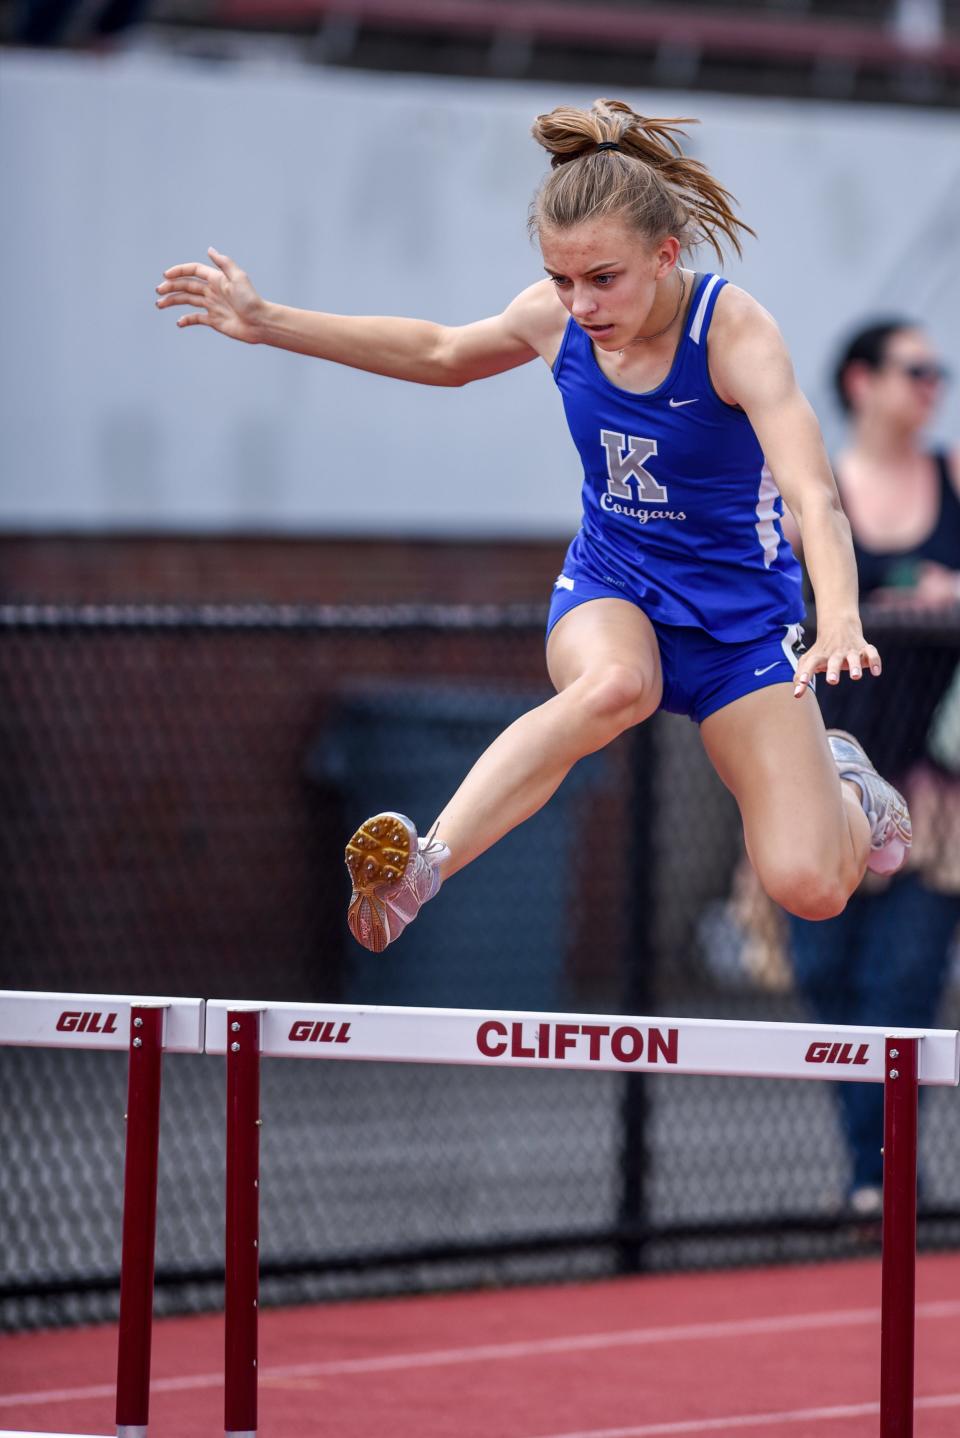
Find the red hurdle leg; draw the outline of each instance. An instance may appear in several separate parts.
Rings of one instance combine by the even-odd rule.
[[[918,1038],[885,1038],[885,1084],[881,1360],[881,1438],[913,1438],[917,1172]]]
[[[148,1419],[156,1225],[160,1103],[164,1014],[163,1008],[134,1006],[131,1011],[121,1271],[116,1424],[119,1438],[146,1438]]]
[[[225,1357],[225,1433],[236,1438],[253,1438],[257,1428],[257,1380],[259,1241],[259,1109],[260,1013],[252,1011],[230,1011],[227,1015],[227,1119]]]

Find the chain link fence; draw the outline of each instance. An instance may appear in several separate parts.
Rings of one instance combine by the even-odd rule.
[[[805,939],[814,954],[834,953],[816,983],[797,958],[805,942],[760,892],[743,857],[738,817],[687,720],[662,715],[580,764],[544,811],[453,880],[386,956],[367,955],[346,932],[343,840],[374,809],[397,808],[427,825],[483,747],[517,714],[548,697],[539,608],[84,608],[14,606],[0,610],[3,895],[0,982],[2,987],[222,997],[845,1021],[854,937]],[[876,1242],[875,1225],[850,1214],[850,1119],[822,1084],[274,1061],[264,1066],[262,1245],[265,1301],[860,1252]],[[117,1306],[125,1056],[1,1048],[0,1320],[6,1327],[107,1318]],[[909,789],[917,831],[918,871],[888,888],[920,898],[886,944],[898,996],[923,992],[941,1024],[960,1024],[954,931],[960,911],[959,615],[872,624],[888,662],[880,710],[827,716],[856,728]],[[165,1062],[158,1243],[159,1309],[169,1312],[218,1304],[222,1277],[223,1073],[214,1060],[177,1056]],[[953,1091],[929,1092],[922,1116],[922,1241],[960,1242],[960,1111]],[[928,965],[931,942],[940,957],[924,988],[909,965]],[[825,708],[854,700],[826,694]]]

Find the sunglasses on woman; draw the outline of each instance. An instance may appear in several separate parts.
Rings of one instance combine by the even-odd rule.
[[[895,368],[913,382],[944,383],[950,378],[950,370],[941,363],[934,361],[921,361],[909,363],[892,360],[888,360],[886,364]]]

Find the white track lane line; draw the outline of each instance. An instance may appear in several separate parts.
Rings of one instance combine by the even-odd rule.
[[[697,1434],[724,1432],[777,1425],[833,1421],[879,1415],[879,1402],[861,1403],[829,1407],[689,1420],[538,1436],[538,1438],[667,1438],[671,1435]],[[920,1410],[960,1407],[960,1393],[915,1398],[915,1409]]]
[[[265,1367],[262,1374],[263,1381],[276,1384],[288,1379],[405,1371],[463,1364],[505,1361],[576,1352],[688,1342],[696,1342],[880,1324],[880,1308],[862,1308],[693,1324],[612,1331],[524,1341]],[[113,1383],[63,1389],[55,1389],[0,1395],[0,1408],[72,1402],[114,1396]],[[150,1387],[154,1393],[196,1390],[222,1386],[223,1371],[154,1379]],[[960,1299],[919,1304],[916,1311],[918,1321],[960,1317]]]

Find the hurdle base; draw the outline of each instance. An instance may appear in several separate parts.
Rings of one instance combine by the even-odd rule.
[[[39,1432],[23,1430],[0,1430],[0,1438],[107,1438],[107,1435],[85,1435]],[[117,1428],[117,1438],[147,1438],[147,1427],[143,1425],[132,1426],[126,1425]]]

